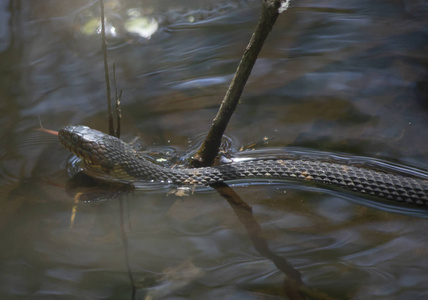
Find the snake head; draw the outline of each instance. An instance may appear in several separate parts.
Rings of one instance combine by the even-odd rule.
[[[68,126],[58,131],[58,136],[61,144],[78,157],[83,160],[86,165],[99,166],[108,169],[112,167],[115,163],[108,151],[109,145],[112,143],[121,143],[122,141],[114,137],[88,127],[79,125],[80,126]]]

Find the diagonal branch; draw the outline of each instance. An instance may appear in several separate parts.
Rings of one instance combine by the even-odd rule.
[[[212,164],[218,152],[221,143],[221,139],[226,129],[228,123],[239,101],[245,85],[254,65],[265,40],[273,27],[279,14],[279,9],[282,8],[284,1],[276,0],[263,0],[262,8],[262,12],[255,30],[248,45],[245,50],[234,77],[224,98],[218,112],[202,145],[192,160],[191,164],[196,167],[207,166]]]

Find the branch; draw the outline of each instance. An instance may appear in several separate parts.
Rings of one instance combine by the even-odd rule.
[[[104,65],[105,76],[107,95],[108,116],[109,130],[109,134],[115,136],[115,133],[113,121],[113,116],[111,106],[111,95],[110,82],[108,66],[107,50],[107,46],[105,32],[105,24],[104,9],[104,5],[103,0],[100,0],[101,20],[101,26],[102,46]]]
[[[115,136],[118,138],[120,138],[121,130],[121,118],[122,118],[120,105],[122,93],[122,88],[119,93],[118,95],[118,93],[116,80],[116,76],[115,61],[113,64],[113,80],[115,92],[116,106],[115,105],[116,111],[116,127],[114,136]]]
[[[107,45],[105,31],[104,3],[103,0],[100,0],[101,20],[101,26],[102,48],[103,53],[104,65],[105,77],[107,94],[106,96],[107,100],[108,112],[108,118],[109,134],[118,138],[120,138],[121,124],[121,117],[120,101],[122,93],[122,89],[119,94],[118,96],[115,72],[115,61],[113,64],[113,81],[115,90],[116,110],[116,130],[114,127],[114,123],[112,110],[111,99],[111,90],[109,72],[107,52]]]
[[[251,207],[231,188],[225,183],[218,183],[211,186],[225,199],[226,199],[241,223],[244,227],[248,235],[251,240],[256,251],[264,257],[272,261],[279,271],[283,272],[286,276],[283,282],[283,288],[288,299],[297,300],[309,299],[326,300],[335,300],[328,295],[313,288],[305,286],[302,281],[300,272],[293,267],[287,260],[271,251],[266,240],[263,236],[262,228],[254,216]]]
[[[208,166],[212,164],[218,152],[221,142],[222,137],[229,121],[239,101],[245,85],[254,65],[265,40],[273,27],[279,14],[279,9],[284,3],[284,1],[276,0],[263,0],[262,12],[255,30],[245,51],[227,92],[221,104],[220,108],[202,145],[190,163],[196,167]]]

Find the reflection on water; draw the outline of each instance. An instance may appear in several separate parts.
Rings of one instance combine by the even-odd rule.
[[[0,3],[0,235],[0,296],[7,299],[60,297],[116,299],[131,298],[134,286],[137,298],[246,298],[284,297],[285,274],[274,257],[288,262],[301,276],[304,287],[338,298],[365,298],[406,299],[427,297],[426,287],[428,262],[425,211],[397,213],[390,208],[352,198],[345,195],[283,182],[257,184],[253,182],[236,185],[232,188],[252,210],[253,223],[245,223],[243,216],[212,188],[177,193],[174,188],[127,192],[78,179],[71,181],[68,172],[68,155],[55,138],[32,129],[39,127],[39,116],[45,128],[56,129],[71,124],[84,124],[102,130],[106,130],[102,57],[97,36],[83,38],[80,23],[82,16],[96,15],[98,1],[29,1],[10,0]],[[385,168],[427,176],[428,141],[426,44],[428,5],[420,1],[409,2],[313,1],[292,1],[292,7],[279,18],[254,69],[237,111],[229,127],[225,149],[254,148],[258,150],[233,156],[276,156],[289,146],[300,154],[334,153],[336,159],[360,158],[352,163],[383,163]],[[145,13],[158,22],[157,32],[148,39],[119,31],[118,40],[111,40],[110,57],[116,61],[118,85],[123,89],[124,139],[131,142],[135,136],[151,150],[160,151],[160,157],[192,150],[209,126],[258,17],[259,1],[144,1],[145,9],[140,1],[112,1],[111,13],[122,26],[129,10]],[[255,246],[252,227],[268,248]]]

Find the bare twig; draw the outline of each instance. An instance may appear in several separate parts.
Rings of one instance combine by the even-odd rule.
[[[111,101],[111,92],[109,71],[108,64],[107,45],[105,32],[105,28],[104,5],[103,0],[100,0],[101,18],[101,29],[102,43],[102,47],[104,62],[104,66],[106,86],[107,94],[108,118],[109,134],[114,136],[120,139],[121,123],[121,116],[120,101],[122,93],[122,89],[118,96],[117,90],[116,79],[115,72],[116,74],[115,63],[114,61],[113,66],[113,80],[115,91],[116,115],[116,130],[114,127],[114,122]]]
[[[121,128],[121,118],[122,118],[120,106],[120,102],[122,94],[122,90],[121,89],[118,96],[118,93],[116,81],[115,61],[113,64],[113,80],[115,92],[116,106],[115,105],[116,111],[116,126],[115,133],[114,135],[118,138],[120,138]]]
[[[103,0],[100,0],[101,20],[101,26],[102,46],[104,65],[105,77],[107,94],[108,116],[109,130],[109,134],[114,136],[115,134],[113,120],[113,116],[111,106],[111,96],[110,81],[108,65],[107,48],[106,38],[105,33],[105,24],[104,9],[104,5]]]
[[[279,9],[284,2],[280,0],[263,0],[261,15],[255,30],[248,45],[245,50],[234,77],[225,96],[218,112],[214,119],[206,138],[191,163],[194,167],[207,166],[212,164],[221,144],[221,139],[229,121],[239,101],[245,85],[265,40],[273,27],[279,14]]]

